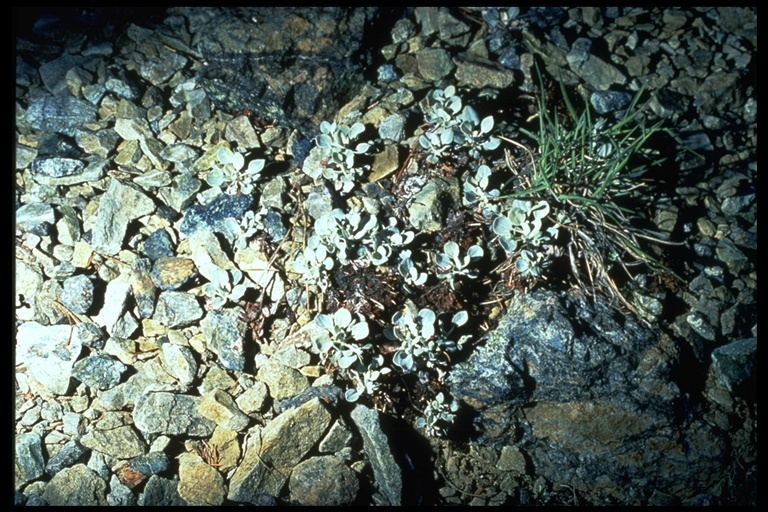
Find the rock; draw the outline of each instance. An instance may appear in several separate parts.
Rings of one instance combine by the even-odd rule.
[[[44,236],[48,235],[51,227],[55,222],[54,211],[50,204],[40,203],[30,203],[20,206],[16,211],[15,218],[16,226],[22,230],[30,232],[39,236]]]
[[[82,344],[79,340],[72,338],[73,328],[68,325],[62,325],[44,326],[36,322],[25,322],[18,327],[16,335],[16,361],[25,365],[28,374],[42,386],[42,390],[57,395],[65,395],[69,388],[72,368],[80,353]]]
[[[488,87],[500,90],[510,87],[514,82],[514,72],[507,69],[501,69],[490,61],[474,56],[464,55],[456,59],[456,70],[455,74],[458,86],[479,89]]]
[[[119,459],[126,459],[136,457],[144,454],[147,450],[146,445],[139,435],[134,427],[130,425],[125,425],[107,430],[102,430],[94,429],[84,435],[81,439],[82,445],[94,451]]]
[[[164,368],[170,375],[179,380],[182,385],[188,385],[192,383],[197,376],[198,365],[193,353],[188,347],[173,343],[164,343],[162,346],[162,360]]]
[[[450,394],[480,411],[482,431],[479,440],[493,446],[516,444],[529,456],[537,473],[586,490],[584,475],[599,475],[604,493],[625,479],[643,482],[653,478],[659,490],[673,494],[682,481],[687,489],[709,488],[725,449],[720,432],[700,420],[693,421],[681,432],[675,419],[676,401],[682,398],[680,390],[672,379],[678,362],[674,345],[657,332],[643,328],[630,318],[619,325],[608,307],[599,301],[592,306],[580,301],[575,317],[565,305],[573,300],[544,291],[516,295],[497,329],[488,334],[483,345],[464,363],[460,363],[449,375]],[[525,423],[531,430],[520,439],[516,435],[513,407],[525,407]],[[672,451],[681,455],[659,469],[649,461]],[[557,466],[557,476],[547,470]],[[660,448],[649,450],[649,442]],[[709,447],[700,450],[690,446]]]
[[[91,103],[69,96],[54,97],[50,96],[44,96],[31,103],[26,113],[26,119],[35,129],[48,132],[56,132],[66,134],[74,137],[79,129],[85,124],[96,120],[97,110]]]
[[[136,426],[144,435],[162,433],[168,435],[179,435],[184,434],[197,437],[209,436],[213,431],[215,423],[201,415],[198,411],[198,406],[203,398],[166,392],[147,392],[138,398],[133,413],[133,418]]]
[[[347,466],[341,458],[332,455],[313,457],[299,463],[291,472],[289,483],[291,500],[305,506],[339,506],[353,503],[359,490],[359,483],[357,475]]]
[[[53,178],[61,178],[79,175],[83,172],[86,166],[82,161],[70,158],[52,157],[54,158],[36,158],[32,163],[31,169],[34,174]]]
[[[162,257],[171,257],[175,255],[173,243],[167,231],[163,229],[157,229],[148,236],[144,243],[143,252],[151,261],[155,261]]]
[[[755,376],[755,356],[757,348],[757,342],[755,338],[744,338],[717,348],[712,352],[711,357],[712,364],[710,370],[716,382],[733,394],[742,393],[745,384],[754,382]]]
[[[460,191],[458,181],[453,178],[433,178],[413,197],[408,207],[409,219],[416,230],[432,233],[443,229],[444,219],[448,212],[454,210],[460,202]]]
[[[402,470],[396,461],[392,452],[386,435],[381,429],[379,414],[376,410],[357,403],[350,416],[362,437],[364,450],[373,470],[374,480],[377,487],[382,496],[385,505],[394,506],[400,506],[402,501],[403,477]]]
[[[155,204],[147,195],[134,185],[124,183],[116,179],[112,179],[108,188],[101,198],[96,216],[96,221],[93,228],[92,245],[95,251],[108,255],[114,255],[121,250],[127,226],[130,221],[151,213],[155,210]]]
[[[121,274],[118,278],[110,281],[107,285],[104,297],[104,304],[98,314],[92,318],[97,325],[104,327],[108,333],[112,334],[125,310],[126,305],[130,292],[131,287],[128,274]]]
[[[240,309],[223,309],[210,311],[200,323],[208,344],[208,348],[218,356],[220,364],[230,370],[242,371],[245,364],[244,347],[246,324],[240,320]]]
[[[420,75],[427,80],[433,82],[437,82],[451,73],[454,67],[455,67],[448,52],[441,48],[424,48],[415,53],[416,61]]]
[[[725,263],[732,275],[738,276],[750,267],[750,259],[740,250],[736,246],[728,237],[723,237],[719,239],[715,250],[718,258],[724,263]]]
[[[187,504],[180,496],[178,492],[178,482],[156,475],[152,475],[147,482],[143,491],[140,495],[137,501],[139,506],[153,507],[158,506],[186,506]]]
[[[266,383],[268,387],[273,400],[278,401],[288,398],[298,394],[309,386],[309,382],[306,376],[302,375],[298,370],[286,366],[275,358],[270,358],[259,370],[257,378]]]
[[[632,96],[627,93],[618,91],[594,91],[590,96],[590,102],[597,113],[601,115],[621,110],[630,104]]]
[[[111,388],[118,384],[122,375],[127,370],[126,366],[119,361],[103,354],[96,353],[78,361],[73,367],[72,376],[94,389],[103,390]]]
[[[267,385],[261,381],[256,381],[251,387],[247,389],[235,400],[240,410],[249,415],[256,414],[262,411],[266,405],[266,401],[269,395]]]
[[[172,328],[185,327],[193,323],[203,317],[203,311],[194,295],[186,292],[168,291],[164,291],[159,295],[155,309],[154,320],[167,327]]]
[[[327,435],[321,441],[318,447],[318,449],[321,453],[334,454],[341,451],[345,448],[351,446],[353,439],[353,435],[346,423],[342,418],[338,418],[331,426]]]
[[[398,142],[404,139],[404,128],[406,119],[405,116],[399,113],[394,113],[383,120],[378,129],[379,136],[384,140],[392,140]]]
[[[192,453],[183,453],[178,457],[179,467],[179,481],[177,489],[179,496],[191,506],[217,506],[222,505],[226,493],[223,476],[215,469],[206,463],[199,455]]]
[[[310,133],[314,132],[321,121],[332,119],[341,103],[362,84],[362,76],[350,57],[360,46],[365,25],[377,10],[368,8],[349,9],[333,7],[322,9],[294,7],[276,10],[264,7],[253,7],[233,12],[212,8],[183,12],[190,19],[189,28],[208,64],[197,77],[207,95],[220,110],[234,112],[247,108],[263,118]]]
[[[47,485],[42,497],[52,506],[106,506],[106,482],[84,464],[77,464],[69,468],[65,468],[55,475]]]
[[[39,434],[32,432],[16,435],[15,442],[15,488],[18,489],[22,487],[27,483],[36,479],[43,475],[45,465],[42,447],[42,439]]]
[[[174,290],[179,288],[198,275],[194,262],[189,258],[170,256],[162,256],[155,261],[151,273],[154,283],[162,290]]]
[[[56,454],[51,457],[45,467],[46,473],[52,477],[67,467],[70,467],[78,463],[83,463],[90,450],[84,446],[76,439],[72,439],[63,446]]]
[[[231,217],[237,219],[243,218],[244,213],[253,205],[253,197],[245,194],[233,195],[221,193],[205,206],[195,205],[188,208],[179,226],[179,230],[186,238],[199,231],[219,231],[225,219]]]
[[[220,389],[216,389],[204,397],[198,408],[200,414],[213,421],[220,427],[227,430],[236,431],[244,431],[250,422],[250,418],[241,411],[235,403],[234,399],[226,392]]]
[[[243,459],[230,480],[230,486],[227,499],[243,503],[260,503],[262,494],[275,495],[286,482],[291,471],[315,445],[324,434],[332,417],[319,399],[314,399],[299,407],[285,411],[248,439]]]
[[[137,506],[137,498],[133,493],[130,488],[122,484],[116,475],[111,475],[109,484],[110,492],[106,495],[107,502],[109,506]]]
[[[135,488],[152,476],[164,472],[169,468],[170,462],[166,454],[161,452],[151,452],[144,455],[139,455],[123,462],[114,468],[114,472],[121,484],[129,489]]]

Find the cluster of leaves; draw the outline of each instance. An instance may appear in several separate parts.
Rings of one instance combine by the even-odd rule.
[[[434,165],[454,151],[466,148],[473,159],[480,159],[479,150],[492,151],[500,145],[500,140],[490,134],[494,126],[494,120],[492,116],[488,116],[481,120],[474,108],[469,105],[462,106],[462,99],[455,95],[456,91],[454,86],[449,86],[444,89],[435,89],[432,94],[433,103],[424,109],[425,120],[428,125],[428,129],[419,139],[420,146],[427,152],[426,160]]]
[[[232,194],[239,192],[246,194],[252,194],[255,186],[265,165],[265,159],[252,159],[244,170],[245,158],[242,153],[233,151],[226,145],[221,145],[218,149],[216,155],[217,165],[206,174],[206,181],[214,190],[219,192],[223,191]]]
[[[349,127],[339,124],[323,121],[320,125],[320,133],[315,139],[317,147],[320,151],[322,166],[315,169],[311,168],[303,168],[305,172],[317,182],[322,178],[331,182],[336,190],[345,195],[349,193],[368,169],[355,161],[357,156],[364,154],[370,149],[370,142],[355,142],[365,130],[365,126],[361,123],[356,123]]]

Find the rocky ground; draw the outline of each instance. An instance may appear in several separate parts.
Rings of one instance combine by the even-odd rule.
[[[70,9],[17,11],[15,185],[15,504],[22,505],[420,504],[425,505],[753,505],[757,504],[756,291],[756,8],[437,8],[398,9]],[[634,312],[581,292],[567,279],[528,280],[489,271],[473,286],[415,297],[418,306],[470,311],[470,342],[441,370],[409,373],[352,402],[344,398],[354,383],[317,351],[324,332],[314,315],[346,307],[372,324],[386,323],[404,298],[384,289],[411,290],[398,278],[338,263],[323,294],[297,264],[318,221],[336,204],[393,213],[389,242],[413,229],[427,250],[474,233],[490,254],[493,233],[474,217],[461,217],[461,162],[430,165],[419,150],[425,96],[451,85],[507,138],[536,112],[537,68],[611,121],[643,85],[650,98],[646,121],[662,120],[680,139],[658,142],[667,160],[647,176],[642,215],[650,228],[677,243],[656,250],[671,272],[641,270],[620,288],[638,307]],[[330,191],[318,177],[328,165],[317,145],[322,121],[364,125],[363,138],[372,142],[363,175]],[[439,391],[458,404],[453,423],[417,423]],[[379,351],[389,359],[396,348],[378,340]],[[230,167],[237,177],[215,175]]]

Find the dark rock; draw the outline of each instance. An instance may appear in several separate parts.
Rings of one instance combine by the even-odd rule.
[[[72,439],[63,446],[48,462],[45,469],[46,473],[51,476],[56,474],[66,467],[70,467],[80,462],[85,462],[85,456],[91,451],[84,446],[76,439]]]
[[[623,109],[625,107],[631,102],[632,96],[625,92],[613,91],[594,91],[590,97],[590,102],[598,114],[605,114]]]
[[[175,252],[171,238],[167,231],[163,229],[158,229],[149,235],[145,241],[143,250],[145,255],[151,260],[154,261],[164,256],[174,256]]]
[[[677,408],[683,397],[673,378],[679,363],[675,343],[656,330],[646,328],[631,318],[620,319],[614,311],[599,300],[594,304],[551,292],[537,291],[514,297],[505,316],[474,353],[449,374],[450,393],[478,411],[477,425],[480,441],[495,446],[517,444],[528,456],[539,475],[592,493],[613,493],[612,489],[646,486],[652,480],[656,489],[683,498],[710,487],[723,467],[726,449],[720,431],[694,417],[680,426]],[[622,493],[619,501],[633,503],[631,493]],[[653,462],[664,459],[663,466]]]
[[[291,472],[289,483],[291,499],[301,505],[308,506],[338,506],[351,504],[355,499],[359,490],[359,481],[357,475],[344,462],[341,458],[332,455],[326,456],[312,457],[298,464]]]
[[[187,237],[200,230],[218,230],[225,219],[231,217],[237,219],[243,218],[244,213],[253,205],[253,196],[244,194],[233,195],[222,193],[205,206],[199,205],[192,205],[186,212],[179,226],[179,231]]]
[[[160,506],[186,506],[187,504],[180,496],[177,489],[178,485],[177,481],[168,479],[157,475],[152,475],[147,482],[143,492],[138,499],[138,505],[147,507]]]
[[[70,96],[56,97],[44,96],[30,105],[25,116],[30,124],[36,129],[44,131],[59,132],[74,137],[82,125],[96,120],[97,110],[95,106],[83,100]]]
[[[308,8],[288,7],[276,10],[265,6],[235,9],[221,9],[217,8],[180,10],[189,20],[189,29],[208,65],[202,69],[198,79],[206,93],[220,110],[235,112],[248,107],[262,118],[313,133],[321,121],[332,119],[339,106],[355,93],[362,82],[360,68],[351,57],[360,47],[366,22],[376,12],[375,8],[342,8],[338,7]]]

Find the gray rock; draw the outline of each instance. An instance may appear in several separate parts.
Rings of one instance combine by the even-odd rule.
[[[162,358],[163,366],[170,375],[179,380],[182,385],[188,385],[192,383],[197,375],[198,365],[193,353],[188,347],[173,343],[166,343],[162,345]]]
[[[198,407],[200,414],[213,421],[222,428],[233,431],[242,431],[247,427],[250,422],[250,418],[241,411],[237,406],[232,396],[225,391],[219,389],[215,389],[205,396]]]
[[[499,69],[499,67],[489,60],[474,56],[464,55],[456,59],[456,69],[455,74],[458,86],[480,89],[488,87],[500,90],[510,87],[514,83],[515,77],[513,72],[507,69]]]
[[[101,198],[96,216],[97,220],[93,228],[92,239],[92,246],[95,251],[108,255],[114,255],[121,249],[127,226],[130,221],[151,213],[155,210],[155,204],[148,196],[137,187],[131,184],[124,183],[116,179],[112,179],[108,188]]]
[[[416,52],[415,55],[419,73],[428,81],[437,82],[451,73],[455,67],[448,52],[441,48],[425,48]]]
[[[270,358],[259,370],[257,378],[267,384],[270,394],[275,401],[279,401],[296,395],[305,389],[309,387],[309,381],[301,372],[282,363],[275,358]]]
[[[77,464],[69,468],[65,468],[55,475],[47,485],[42,497],[52,506],[106,506],[106,482],[84,464]]]
[[[178,492],[178,482],[156,475],[151,475],[137,501],[139,506],[153,507],[156,506],[186,506],[187,504],[180,496]]]
[[[757,342],[756,338],[744,338],[717,348],[711,354],[712,365],[710,371],[718,383],[730,392],[734,393],[742,391],[744,384],[753,381],[755,377]]]
[[[92,156],[86,158],[87,164],[84,170],[76,174],[58,177],[54,177],[39,173],[33,175],[34,180],[41,185],[52,186],[69,186],[81,183],[93,182],[99,180],[104,176],[107,167],[110,163],[110,160]]]
[[[143,61],[140,66],[139,71],[142,77],[154,86],[159,86],[169,80],[176,72],[184,67],[188,59],[178,52],[168,50],[161,47],[156,47],[158,51],[158,56]]]
[[[93,131],[85,129],[77,130],[76,137],[76,143],[88,154],[92,154],[104,159],[108,158],[111,153],[115,150],[120,139],[119,135],[112,129],[104,129]]]
[[[605,114],[621,110],[630,104],[632,97],[630,94],[618,91],[594,91],[590,97],[590,102],[598,114]]]
[[[203,332],[207,340],[209,349],[219,357],[220,364],[225,368],[231,370],[242,371],[245,364],[244,347],[246,324],[239,319],[241,313],[239,309],[224,309],[210,311],[200,323]]]
[[[85,431],[85,420],[81,413],[73,412],[66,412],[63,416],[63,433],[70,436],[74,439],[78,439]]]
[[[20,488],[28,482],[37,479],[42,476],[45,465],[42,447],[42,440],[41,436],[34,432],[20,434],[15,437],[15,487]]]
[[[289,482],[290,496],[292,501],[305,506],[339,506],[353,503],[359,491],[359,481],[356,473],[349,468],[340,457],[333,456],[317,456],[303,461],[293,468]]]
[[[285,203],[286,183],[282,177],[276,177],[266,182],[263,189],[261,197],[259,199],[259,205],[266,208],[280,210],[284,209]]]
[[[30,232],[39,236],[44,236],[48,235],[51,227],[55,222],[54,211],[50,204],[40,203],[28,203],[18,208],[15,213],[15,222],[17,227],[25,231]]]
[[[106,337],[103,331],[95,324],[88,322],[81,322],[75,326],[73,337],[79,344],[99,350],[105,346]]]
[[[175,210],[181,212],[191,204],[194,200],[195,196],[202,186],[202,182],[190,173],[183,172],[173,178],[170,188],[162,190],[161,193],[165,198],[167,204]]]
[[[409,219],[416,230],[431,233],[442,230],[447,213],[455,209],[459,203],[460,197],[460,190],[458,182],[455,178],[436,178],[430,180],[413,198],[408,207]]]
[[[347,447],[351,446],[353,439],[353,435],[346,423],[341,417],[332,424],[327,435],[321,441],[318,448],[321,453],[333,454],[338,452]]]
[[[361,404],[356,404],[350,415],[362,438],[364,451],[372,467],[375,483],[384,500],[383,504],[391,506],[400,506],[402,501],[403,473],[401,468],[396,461],[392,452],[386,434],[382,431],[378,412]]]
[[[751,263],[749,259],[729,238],[724,236],[718,240],[715,251],[719,260],[725,263],[732,275],[738,276],[749,268]]]
[[[179,467],[179,483],[177,489],[180,497],[191,506],[218,506],[223,504],[226,493],[224,478],[221,473],[207,463],[198,455],[194,453],[183,453],[178,457]]]
[[[177,143],[165,147],[161,152],[160,155],[163,159],[176,163],[188,163],[196,159],[199,155],[199,151],[187,144]]]
[[[197,297],[190,293],[173,291],[164,291],[159,295],[156,306],[153,319],[163,325],[170,328],[185,327],[191,324],[203,317],[203,311],[198,302]]]
[[[62,288],[62,292],[60,300],[62,304],[74,313],[81,314],[85,314],[90,308],[93,303],[94,293],[94,286],[92,280],[86,275],[80,274],[66,279],[63,283]]]
[[[140,318],[151,318],[154,313],[157,289],[151,276],[151,261],[146,258],[139,258],[132,263],[132,268],[130,276],[130,285]]]
[[[32,162],[31,171],[36,174],[46,176],[52,178],[59,178],[68,177],[81,174],[84,170],[86,166],[82,161],[76,159],[70,158],[55,157],[51,158],[42,158],[38,157]]]
[[[331,415],[318,399],[314,399],[298,407],[287,411],[279,415],[256,434],[249,436],[242,461],[231,478],[227,499],[244,503],[260,503],[263,494],[277,496],[287,480],[291,471],[323,436],[330,423]]]
[[[268,389],[266,383],[257,380],[252,386],[244,391],[235,401],[241,411],[249,415],[259,413],[264,409],[268,395]]]
[[[378,132],[381,138],[385,140],[401,141],[404,136],[405,117],[399,113],[394,113],[386,118],[381,124],[378,129]]]
[[[82,345],[79,340],[72,338],[73,327],[66,325],[44,326],[36,322],[28,322],[20,325],[17,330],[16,337],[16,361],[25,365],[28,374],[38,382],[45,391],[58,395],[65,395],[69,388],[72,368],[80,353]]]
[[[81,439],[82,445],[94,451],[119,459],[126,459],[136,457],[145,454],[147,450],[146,443],[143,441],[134,427],[130,425],[125,425],[107,430],[102,430],[94,429],[84,435]]]
[[[56,454],[51,457],[45,467],[46,473],[51,476],[55,475],[65,468],[70,467],[78,463],[84,463],[87,455],[90,451],[87,447],[83,446],[78,440],[72,439],[63,446]]]
[[[110,490],[106,497],[109,506],[137,506],[137,498],[130,488],[122,484],[116,475],[111,475],[109,485]]]
[[[91,103],[69,96],[56,97],[44,96],[30,104],[25,117],[32,127],[38,130],[63,133],[74,137],[83,125],[96,120],[97,108]]]
[[[78,361],[73,367],[72,376],[79,380],[91,388],[101,390],[109,389],[118,384],[123,373],[126,371],[127,367],[118,360],[103,354],[95,353],[87,357]]]
[[[153,434],[179,435],[184,434],[197,437],[209,436],[213,431],[215,423],[201,415],[197,409],[202,399],[198,397],[165,392],[148,392],[138,397],[133,413],[134,424],[144,435]]]

